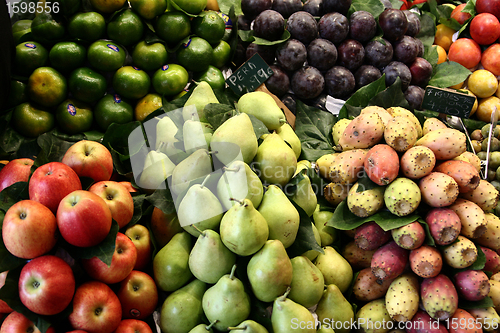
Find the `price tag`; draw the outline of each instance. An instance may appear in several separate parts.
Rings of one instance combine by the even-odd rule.
[[[241,95],[245,93],[254,91],[258,87],[273,75],[273,71],[262,58],[258,53],[256,53],[236,70],[231,76],[226,79],[226,82],[237,95]]]
[[[476,100],[474,96],[453,89],[443,88],[439,88],[431,86],[427,86],[425,90],[424,96],[421,108],[462,118],[469,118],[470,113]]]

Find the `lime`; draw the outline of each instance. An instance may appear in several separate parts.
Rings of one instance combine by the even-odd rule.
[[[31,26],[32,20],[26,19],[24,20],[19,20],[15,22],[12,26],[12,31],[14,43],[16,45],[23,41],[23,38],[28,38],[27,34],[31,32]]]
[[[31,24],[31,32],[34,39],[42,43],[53,44],[58,41],[62,40],[65,34],[65,28],[61,21],[55,19],[50,13],[46,12],[42,12],[36,16],[33,20]]]
[[[189,71],[197,72],[206,70],[210,64],[212,60],[213,56],[213,48],[207,41],[202,38],[198,37],[193,37],[185,39],[179,48],[177,52],[177,58],[179,63]]]
[[[197,75],[193,78],[197,81],[206,81],[212,88],[213,89],[223,89],[225,86],[225,79],[223,74],[221,70],[215,67],[210,65],[206,71],[201,72],[197,73]]]
[[[225,23],[225,32],[223,37],[222,40],[227,41],[229,41],[230,38],[232,33],[232,27],[233,27],[231,18],[227,15],[219,11],[217,11],[217,14],[222,18]]]
[[[179,11],[170,11],[172,12],[167,12],[158,17],[155,30],[158,36],[170,44],[176,44],[188,36],[191,32],[191,24],[190,17],[184,13]]]
[[[168,59],[168,54],[164,45],[160,43],[147,44],[145,41],[140,41],[135,47],[132,53],[132,60],[135,65],[140,68],[146,71],[151,71],[156,70],[160,68],[167,63]]]
[[[213,56],[211,64],[212,65],[218,68],[222,68],[223,67],[227,64],[230,59],[231,53],[231,47],[226,41],[222,40],[213,48]]]
[[[118,94],[108,94],[101,98],[95,106],[94,111],[94,116],[95,120],[98,125],[102,130],[106,131],[111,123],[117,123],[122,124],[127,123],[133,121],[134,115],[134,111],[132,106],[121,98]]]
[[[192,29],[193,33],[209,42],[211,44],[216,44],[223,38],[225,31],[226,26],[224,20],[214,11],[204,11],[197,17],[193,18],[192,23]]]
[[[114,71],[123,66],[126,58],[126,54],[124,49],[116,44],[110,41],[102,40],[97,40],[89,46],[87,53],[87,57],[91,65],[97,69],[103,71]]]
[[[151,81],[148,74],[142,70],[137,67],[133,66],[124,66],[117,70],[113,76],[112,83],[114,91],[125,98],[132,99],[137,99],[141,98],[147,94],[151,85]]]
[[[162,106],[162,97],[158,94],[154,93],[150,93],[145,96],[138,101],[135,107],[134,112],[134,116],[135,120],[139,121],[143,121],[148,115],[156,110]]]
[[[105,77],[93,69],[86,67],[82,67],[73,71],[68,78],[68,88],[73,97],[83,102],[90,103],[94,103],[103,97],[107,89],[107,83]]]
[[[58,1],[59,7],[59,13],[68,16],[75,14],[79,9],[81,4],[81,0],[60,0]]]
[[[35,69],[39,67],[46,66],[49,57],[49,53],[45,47],[41,44],[37,42],[30,41],[28,42],[24,42],[17,45],[16,48],[14,63],[15,65],[15,72],[21,75],[29,76]]]
[[[27,102],[19,105],[15,108],[12,114],[11,124],[16,131],[27,137],[36,137],[53,129],[55,124],[54,115],[49,112],[35,108],[34,106]]]
[[[49,59],[52,67],[62,72],[69,72],[83,65],[85,61],[86,57],[86,49],[81,45],[75,42],[66,41],[64,42],[60,42],[54,45],[51,49],[49,53]]]
[[[52,107],[58,105],[66,98],[67,92],[67,83],[64,76],[52,67],[39,67],[33,71],[28,80],[28,95],[30,99],[36,103],[46,107]]]
[[[8,103],[8,107],[13,107],[25,102],[27,102],[28,99],[27,94],[27,84],[21,81],[15,80],[11,80],[9,94]]]
[[[92,42],[98,39],[102,38],[106,30],[106,23],[104,17],[100,13],[96,12],[79,12],[70,18],[67,28],[68,32],[71,37],[80,39],[88,42]]]
[[[175,0],[175,4],[180,8],[186,12],[190,14],[196,15],[200,13],[200,12],[204,10],[207,4],[207,0]]]
[[[81,133],[87,131],[92,127],[93,119],[93,114],[92,110],[90,106],[84,103],[77,100],[71,99],[66,99],[56,108],[55,115],[56,121],[59,127],[66,133],[71,135]]]
[[[126,9],[115,17],[112,21],[108,23],[107,28],[107,33],[109,38],[125,46],[129,46],[134,44],[138,42],[142,37],[144,31],[144,27],[142,21],[138,15],[131,9]]]
[[[112,13],[123,7],[126,2],[126,0],[90,0],[91,5],[99,12],[109,14],[107,13]]]
[[[161,14],[167,9],[167,0],[129,0],[131,7],[142,17],[146,19],[152,19]]]
[[[176,64],[168,64],[157,70],[154,74],[152,80],[153,88],[158,94],[170,96],[175,95],[182,91],[187,84],[188,83],[189,75],[186,69],[180,65]]]

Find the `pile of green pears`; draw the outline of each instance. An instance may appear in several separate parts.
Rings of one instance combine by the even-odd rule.
[[[161,306],[159,325],[163,333],[196,333],[237,331],[247,333],[334,332],[326,326],[317,330],[312,308],[320,319],[348,320],[354,316],[351,305],[343,296],[353,278],[353,270],[347,261],[331,246],[337,236],[336,230],[325,225],[333,213],[329,211],[320,211],[316,194],[306,171],[312,167],[308,161],[299,161],[302,144],[272,96],[259,90],[242,95],[236,103],[234,113],[216,129],[207,122],[206,106],[219,102],[208,83],[200,82],[186,101],[183,108],[166,113],[143,124],[146,133],[155,133],[154,149],[147,154],[141,174],[136,177],[138,185],[147,191],[168,188],[175,203],[177,220],[181,228],[156,254],[153,261],[153,272],[156,285],[166,296]],[[288,249],[294,244],[301,229],[301,216],[307,216],[320,251],[311,248],[300,255],[290,255]],[[269,309],[267,316],[256,315],[256,303]],[[257,137],[254,124],[264,125],[268,132]]]

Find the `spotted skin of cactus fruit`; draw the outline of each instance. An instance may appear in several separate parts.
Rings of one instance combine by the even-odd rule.
[[[429,316],[435,319],[441,320],[445,320],[451,317],[458,308],[458,294],[451,280],[445,274],[440,274],[435,277],[425,279],[421,282],[420,289],[420,294],[423,307]]]
[[[433,246],[423,245],[418,248],[411,251],[409,256],[410,266],[411,270],[417,275],[423,278],[429,278],[437,276],[441,271],[443,264],[442,256],[438,249]]]
[[[399,162],[399,157],[397,153],[393,148],[386,144],[378,144],[369,149],[364,164],[364,169],[368,177],[376,184],[382,186],[387,185],[397,178],[400,169]]]
[[[393,280],[388,289],[385,298],[386,309],[393,320],[400,322],[405,322],[411,320],[419,308],[419,284],[417,276],[412,273],[406,273],[399,276]]]
[[[436,164],[436,160],[435,156],[433,152],[430,148],[422,146],[414,146],[409,149],[405,152],[401,158],[400,163],[400,168],[404,176],[408,178],[415,179],[419,179],[431,173]]]
[[[485,215],[487,222],[486,227],[486,231],[483,235],[476,239],[476,242],[479,244],[494,250],[495,251],[500,250],[500,219],[495,215],[491,213],[486,213]]]
[[[495,280],[490,279],[490,291],[488,295],[491,299],[493,302],[493,306],[497,312],[500,310],[500,282]]]
[[[474,243],[466,237],[459,235],[457,241],[445,247],[443,251],[443,258],[446,263],[450,266],[454,268],[465,268],[471,266],[476,260],[478,256],[478,251]]]
[[[448,128],[442,121],[436,118],[430,117],[432,118],[427,118],[424,122],[422,130],[422,135],[424,135],[431,131],[443,129]]]
[[[488,307],[486,308],[481,308],[469,309],[468,312],[475,318],[477,323],[481,324],[481,326],[485,332],[494,332],[498,330],[498,326],[500,322],[500,317],[493,307]]]
[[[466,151],[466,138],[465,134],[458,130],[450,128],[432,131],[421,137],[415,144],[417,146],[425,146],[431,149],[434,153],[437,160],[449,160],[454,158]]]
[[[361,174],[364,169],[364,163],[367,153],[367,149],[354,149],[352,150],[344,151],[337,155],[333,163],[331,164],[329,172],[329,178],[331,182],[346,185],[355,183]]]
[[[421,246],[425,239],[425,232],[422,226],[419,222],[415,221],[408,224],[391,230],[391,234],[394,241],[401,247],[408,250],[412,250],[417,248]]]
[[[381,118],[375,113],[367,113],[365,114],[361,114],[356,117],[348,124],[339,140],[339,144],[342,150],[347,150],[371,147],[378,143],[382,140],[384,133],[384,125]]]
[[[413,124],[408,118],[404,117],[397,116],[392,119],[388,122],[386,127],[384,131],[384,138],[386,143],[393,148],[396,152],[404,152],[413,147],[417,140],[418,133]]]
[[[383,281],[379,281],[373,274],[370,268],[365,268],[360,270],[354,282],[352,291],[354,295],[357,300],[365,302],[371,301],[379,298],[384,297],[393,279],[388,279]]]
[[[455,180],[450,176],[441,172],[431,172],[430,174],[424,177],[419,180],[419,185],[422,195],[422,200],[431,207],[445,207],[451,205],[459,195],[459,187]]]
[[[371,189],[358,191],[360,187],[358,182],[353,185],[349,191],[347,198],[347,202],[349,210],[355,215],[359,217],[367,217],[372,215],[379,211],[384,205],[384,187],[376,187]]]
[[[466,300],[473,301],[479,301],[485,298],[488,294],[490,290],[490,284],[488,276],[483,271],[479,270],[466,270],[455,274],[453,278],[455,286],[460,297]]]
[[[335,145],[339,145],[339,141],[342,136],[344,131],[348,125],[352,120],[347,118],[342,118],[335,123],[332,129],[332,137]]]
[[[481,170],[481,159],[475,154],[471,152],[467,151],[464,152],[453,159],[456,160],[460,160],[465,161],[472,164],[476,169],[479,173]]]
[[[360,308],[356,314],[356,318],[358,318],[359,327],[363,333],[379,333],[386,332],[387,328],[381,329],[381,327],[384,327],[384,323],[386,323],[392,320],[386,308],[384,298],[380,298],[369,302]]]
[[[497,252],[489,248],[483,246],[479,246],[486,258],[486,262],[483,268],[484,271],[487,271],[492,273],[493,274],[497,274],[500,270],[500,257]]]
[[[447,245],[453,243],[460,233],[461,229],[461,221],[459,216],[451,209],[446,207],[444,208],[434,208],[429,211],[426,217],[426,223],[428,224],[430,233],[436,244],[441,245]]]
[[[350,189],[351,185],[348,184],[346,185],[332,182],[325,186],[324,191],[324,196],[327,201],[334,206],[336,206],[341,203],[344,199],[346,199]]]
[[[460,194],[461,197],[471,201],[475,203],[480,207],[486,212],[491,211],[496,207],[499,201],[500,196],[500,192],[488,181],[484,179],[480,179],[479,184],[476,188],[469,192]]]
[[[446,174],[452,177],[457,182],[459,189],[460,193],[466,193],[472,191],[478,187],[481,179],[479,174],[475,167],[471,163],[463,161],[457,160],[450,160],[445,162],[441,163],[435,167],[435,171],[441,172]]]
[[[414,212],[417,208],[421,201],[421,191],[417,184],[411,179],[403,177],[399,177],[386,187],[384,194],[384,201],[386,206],[390,212],[398,216],[405,216]]]
[[[389,120],[393,118],[393,117],[387,110],[382,107],[378,106],[368,106],[362,109],[361,108],[360,114],[373,113],[375,113],[379,115],[385,127]]]
[[[342,256],[347,260],[354,270],[357,270],[371,267],[371,262],[373,255],[377,250],[364,250],[360,248],[356,245],[354,240],[347,243],[342,251]]]
[[[467,311],[463,309],[458,308],[455,312],[450,319],[449,333],[461,333],[465,332],[476,333],[483,333],[482,328],[476,322],[474,317]],[[458,323],[456,324],[450,324],[452,323]]]
[[[400,247],[393,241],[389,241],[389,242],[380,247],[374,254],[371,261],[371,265],[372,273],[380,280],[392,279],[403,273],[404,270],[408,262],[409,251]]]
[[[354,240],[357,246],[361,249],[369,251],[375,250],[387,242],[391,239],[391,233],[382,229],[377,223],[373,221],[369,221],[356,228],[356,231],[354,236]]]
[[[468,200],[460,198],[457,198],[453,204],[449,208],[453,210],[459,217],[461,222],[461,234],[468,238],[475,239],[481,237],[487,230],[487,222],[485,214],[483,210],[476,204]]]
[[[409,110],[402,107],[391,107],[386,110],[394,117],[398,117],[396,116],[404,117],[411,121],[417,131],[417,135],[419,139],[422,135],[422,127],[419,120],[418,119],[414,114],[414,113]]]

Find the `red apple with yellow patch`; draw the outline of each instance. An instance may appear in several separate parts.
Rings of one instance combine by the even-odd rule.
[[[135,246],[137,251],[137,258],[136,263],[134,267],[135,270],[142,270],[146,268],[151,261],[152,251],[152,244],[149,231],[144,225],[136,224],[128,228],[124,233],[131,239]]]
[[[34,323],[21,313],[13,311],[4,320],[0,328],[0,332],[5,333],[18,333],[23,332],[38,333],[42,332],[36,327]],[[49,327],[45,333],[55,333],[55,329],[53,327]]]
[[[0,300],[0,313],[3,314],[7,314],[12,312],[13,311],[10,307],[4,300]],[[8,271],[3,271],[5,272],[0,273],[0,289],[5,285],[5,281],[8,273]]]
[[[111,211],[112,217],[118,224],[121,229],[130,222],[134,213],[134,203],[131,194],[124,186],[117,182],[113,181],[101,181],[92,185],[89,189],[89,191],[98,195],[105,201]]]
[[[28,182],[31,172],[31,168],[34,162],[32,159],[26,158],[21,158],[19,159],[15,159],[7,163],[0,171],[0,191],[9,186],[17,182]]]
[[[86,177],[91,178],[96,182],[106,180],[110,180],[113,172],[113,162],[111,154],[107,148],[99,142],[87,140],[81,140],[72,145],[66,152],[61,162],[71,167],[80,177]]]
[[[149,325],[145,322],[141,320],[133,319],[126,319],[122,320],[117,328],[114,332],[115,333],[153,333]]]
[[[136,270],[133,270],[120,284],[119,290],[116,292],[122,306],[122,312],[123,318],[144,319],[151,315],[156,308],[158,301],[158,293],[155,281],[150,275],[144,272]]]

